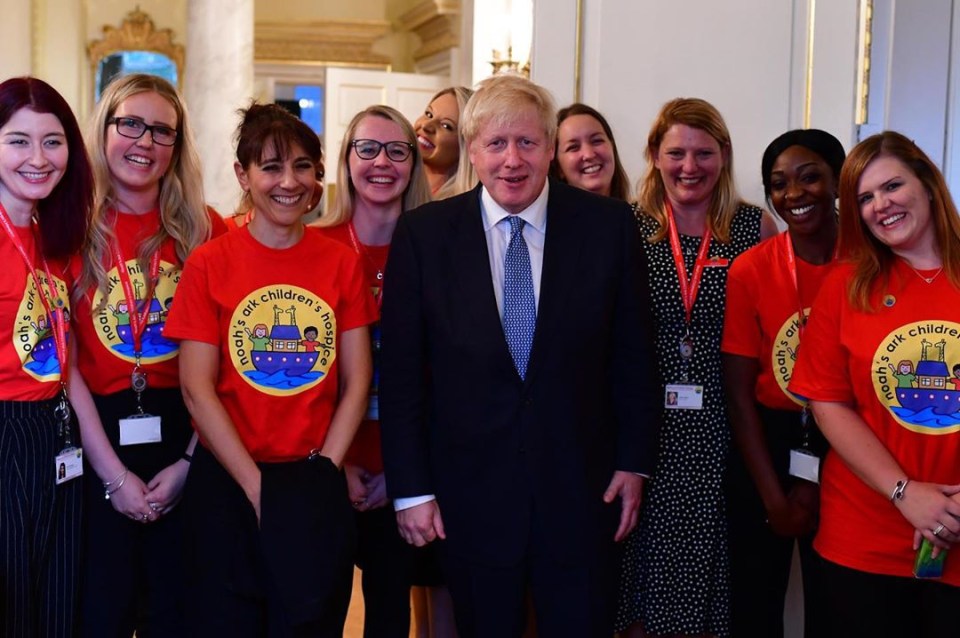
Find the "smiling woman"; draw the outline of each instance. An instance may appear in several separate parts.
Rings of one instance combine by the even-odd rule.
[[[183,632],[181,510],[178,506],[190,465],[187,459],[193,447],[193,432],[179,387],[178,346],[164,335],[166,320],[186,257],[208,238],[225,230],[218,214],[205,208],[198,157],[194,148],[189,119],[181,97],[169,83],[156,76],[135,74],[118,78],[106,88],[91,119],[86,142],[94,168],[96,195],[90,234],[81,257],[70,265],[78,280],[74,314],[76,365],[70,376],[70,388],[86,450],[90,480],[85,481],[85,560],[82,636]]]
[[[956,487],[960,482],[960,392],[947,386],[960,358],[960,218],[941,172],[909,138],[890,131],[869,137],[851,150],[840,174],[840,253],[844,260],[826,279],[812,313],[789,390],[808,398],[818,426],[833,447],[822,468],[820,522],[814,546],[821,559],[825,635],[910,635],[927,638],[955,632],[956,616],[949,611],[960,605],[960,563],[953,554],[960,539],[960,503]],[[884,599],[898,604],[877,606]]]
[[[603,115],[585,104],[576,103],[558,111],[558,124],[556,152],[551,171],[554,176],[580,188],[626,201],[631,194],[627,175],[621,163],[612,130]]]
[[[64,384],[68,357],[69,275],[64,263],[83,243],[93,191],[90,168],[77,123],[67,103],[51,86],[38,79],[26,77],[0,82],[0,261],[3,265],[0,279],[0,439],[0,634],[7,636],[72,636],[78,599],[81,546],[81,452],[71,446],[79,441],[72,431]]]
[[[460,117],[473,91],[466,87],[448,87],[434,95],[424,112],[414,123],[416,138],[422,157],[425,173],[431,193],[439,198],[449,197],[473,187],[470,166],[463,151],[464,145],[459,129]]]
[[[267,635],[250,628],[270,628],[270,635],[341,635],[350,595],[355,533],[341,465],[363,414],[371,375],[368,327],[377,314],[359,259],[350,248],[303,227],[302,216],[309,205],[321,152],[319,139],[307,125],[277,105],[253,104],[244,111],[237,135],[236,172],[242,188],[249,193],[255,213],[249,223],[201,248],[187,262],[165,334],[181,341],[184,397],[203,440],[197,449],[184,504],[193,574],[187,616],[196,635]],[[240,592],[235,585],[239,581],[250,585]]]
[[[433,100],[425,116],[418,121],[418,134],[400,113],[388,106],[372,106],[355,115],[345,132],[338,164],[338,183],[346,186],[339,189],[333,211],[319,220],[320,232],[349,248],[361,259],[365,277],[379,308],[383,286],[383,275],[394,229],[401,214],[430,200],[426,178],[425,155],[456,139],[456,133],[447,129],[451,115],[431,109],[443,95]],[[417,550],[405,544],[398,532],[391,502],[387,497],[380,441],[379,394],[380,328],[376,322],[370,332],[374,371],[369,391],[368,409],[344,465],[349,493],[359,534],[357,565],[361,568],[365,610],[364,629],[370,636],[407,635],[410,623],[410,591],[418,562],[428,555],[428,550]]]
[[[839,177],[845,154],[841,143],[827,132],[815,129],[789,131],[772,141],[762,156],[761,175],[768,200],[788,226],[788,231],[743,253],[734,263],[729,272],[722,348],[724,380],[735,443],[726,476],[730,540],[733,636],[782,636],[785,597],[795,540],[799,550],[804,588],[804,625],[809,635],[824,636],[817,563],[812,547],[819,506],[819,489],[813,481],[790,474],[791,450],[804,449],[813,457],[824,453],[825,444],[810,419],[805,404],[786,391],[810,309],[822,283],[833,267],[838,230],[836,203]]]
[[[718,110],[703,99],[678,98],[665,104],[651,127],[646,146],[647,170],[639,188],[640,232],[647,241],[646,251],[657,327],[656,340],[660,376],[665,384],[658,465],[648,489],[638,531],[627,542],[618,626],[629,636],[651,634],[728,636],[730,632],[728,559],[723,479],[729,449],[730,431],[721,377],[720,347],[728,269],[740,254],[777,230],[769,214],[739,199],[732,176],[733,151],[729,131]],[[677,406],[667,405],[670,391],[677,392]]]

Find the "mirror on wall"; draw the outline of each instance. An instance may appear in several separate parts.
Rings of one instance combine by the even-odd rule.
[[[174,42],[172,29],[157,29],[149,15],[137,9],[128,13],[119,27],[108,25],[102,26],[103,38],[89,43],[87,49],[94,80],[94,99],[98,100],[102,92],[114,78],[131,73],[146,73],[160,76],[179,88],[184,66],[184,47]]]

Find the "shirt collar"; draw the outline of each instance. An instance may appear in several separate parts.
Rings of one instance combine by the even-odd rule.
[[[545,233],[547,204],[549,189],[549,180],[546,180],[539,196],[525,209],[517,214],[529,225],[541,233]],[[496,202],[484,186],[481,190],[481,209],[483,217],[483,226],[485,232],[490,230],[499,222],[510,214]]]

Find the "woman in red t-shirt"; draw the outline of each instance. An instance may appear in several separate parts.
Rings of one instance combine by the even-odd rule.
[[[318,221],[319,232],[348,246],[362,261],[367,280],[379,307],[384,269],[394,228],[401,213],[421,205],[430,199],[418,142],[410,123],[395,109],[381,105],[369,107],[355,116],[347,127],[338,160],[338,183],[345,187],[338,189],[333,209]],[[359,536],[357,564],[361,568],[365,611],[364,636],[405,636],[410,632],[410,588],[414,580],[413,569],[418,551],[405,543],[399,534],[391,501],[387,497],[380,443],[378,400],[380,333],[378,323],[371,330],[374,370],[367,413],[344,464],[350,498],[355,510]]]
[[[31,77],[8,79],[0,85],[0,269],[0,634],[13,637],[73,635],[79,577],[81,490],[79,452],[72,447],[80,441],[70,425],[64,390],[69,306],[69,280],[63,265],[82,246],[94,186],[78,123],[64,99],[49,84]]]
[[[730,543],[732,636],[782,636],[784,604],[795,539],[799,544],[803,570],[805,627],[807,636],[818,636],[815,569],[812,541],[819,506],[815,472],[804,479],[790,475],[790,459],[800,450],[822,454],[822,440],[800,401],[786,391],[809,309],[833,261],[838,230],[835,206],[840,172],[846,154],[840,142],[828,132],[812,129],[788,131],[771,142],[762,156],[761,171],[765,194],[773,210],[786,222],[787,231],[744,252],[732,265],[728,277],[724,331],[721,347],[728,412],[736,445],[729,460],[726,478]]]
[[[134,74],[115,79],[103,93],[93,115],[87,140],[97,188],[89,234],[82,253],[70,266],[77,279],[73,324],[76,336],[70,387],[86,451],[89,475],[85,485],[85,562],[81,603],[83,636],[130,636],[134,634],[182,635],[183,631],[181,515],[177,506],[189,467],[193,433],[179,387],[177,344],[164,337],[166,318],[179,281],[184,260],[201,243],[225,230],[219,216],[204,206],[200,166],[185,108],[176,88],[157,76]]]
[[[948,554],[940,576],[931,577],[923,564],[916,579],[915,557],[935,557],[956,546],[960,532],[960,394],[948,386],[950,371],[960,360],[960,219],[941,172],[911,140],[892,131],[863,140],[850,152],[840,176],[840,255],[847,260],[827,277],[817,298],[789,390],[807,398],[818,425],[832,446],[822,469],[820,526],[813,546],[823,558],[821,581],[824,616],[829,636],[943,636],[956,634],[956,611],[960,605],[960,560]]]
[[[355,251],[304,226],[302,218],[312,194],[321,153],[319,140],[307,125],[278,106],[254,104],[244,111],[239,131],[235,168],[242,189],[249,193],[255,211],[250,223],[201,247],[187,262],[166,332],[181,342],[181,374],[184,396],[200,436],[184,500],[190,566],[188,624],[198,636],[341,635],[351,592],[355,530],[341,465],[365,411],[371,372],[368,324],[376,320],[376,308]]]

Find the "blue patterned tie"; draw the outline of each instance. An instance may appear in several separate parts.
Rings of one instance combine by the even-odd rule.
[[[503,325],[507,344],[517,370],[521,378],[525,378],[535,328],[536,308],[528,247],[523,237],[524,220],[515,215],[510,215],[508,219],[511,227],[511,237],[505,254],[504,272]]]

